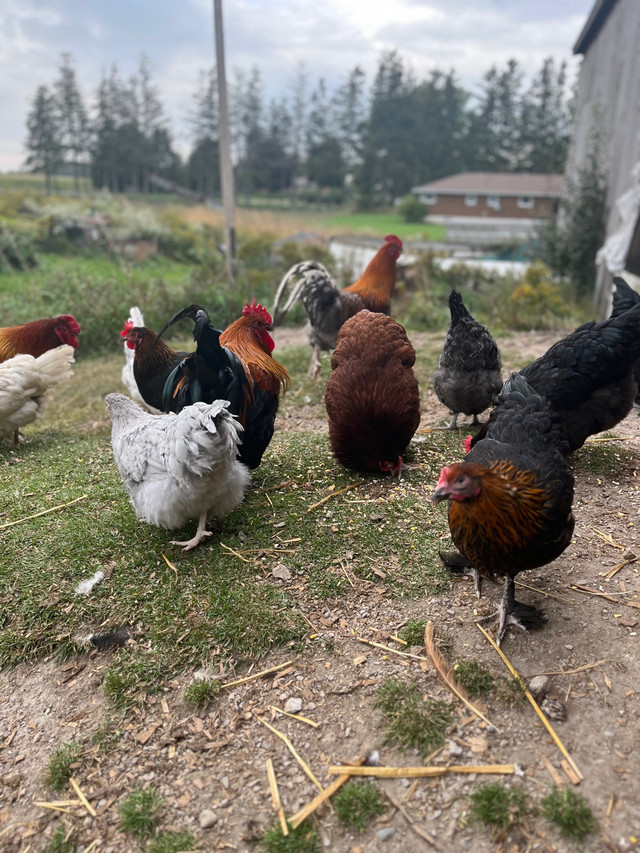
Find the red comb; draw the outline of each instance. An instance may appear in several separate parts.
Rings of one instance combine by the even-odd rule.
[[[255,297],[251,303],[247,303],[242,311],[242,315],[246,317],[255,317],[263,321],[268,325],[272,325],[272,318],[268,311],[260,304],[256,304]]]
[[[468,435],[463,441],[463,445],[466,453],[469,453],[471,449],[472,445],[473,436],[472,435]]]
[[[385,238],[385,242],[396,243],[401,249],[403,245],[401,239],[395,235],[387,235]]]
[[[132,320],[128,320],[125,324],[124,328],[120,335],[123,338],[130,332],[133,327],[134,329],[134,324]]]

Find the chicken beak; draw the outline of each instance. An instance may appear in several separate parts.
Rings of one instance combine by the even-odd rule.
[[[447,489],[443,487],[437,487],[432,498],[432,503],[437,504],[449,497],[449,494]]]

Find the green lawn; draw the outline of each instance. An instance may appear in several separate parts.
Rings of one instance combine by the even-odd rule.
[[[444,226],[425,223],[406,223],[397,213],[389,212],[368,212],[346,213],[327,214],[324,221],[327,226],[353,233],[371,236],[383,237],[388,234],[395,234],[403,240],[422,240],[441,241],[445,239],[446,233]]]

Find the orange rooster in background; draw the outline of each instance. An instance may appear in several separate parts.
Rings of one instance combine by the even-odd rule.
[[[199,402],[211,403],[216,399],[229,400],[229,411],[237,416],[244,429],[239,459],[253,469],[258,466],[273,434],[280,393],[286,390],[290,382],[288,371],[270,355],[275,345],[270,335],[271,317],[264,307],[254,301],[246,305],[241,316],[222,333],[214,328],[206,311],[198,305],[192,305],[177,313],[158,335],[143,327],[134,327],[132,322],[127,322],[121,336],[135,352],[133,371],[141,396],[148,405],[161,411],[178,413],[186,406]],[[194,339],[198,345],[194,353],[176,352],[167,346],[161,336],[168,327],[185,317],[194,320]]]
[[[8,327],[0,327],[0,363],[19,354],[28,354],[36,358],[48,351],[61,345],[68,345],[75,349],[78,345],[77,336],[80,332],[80,327],[73,315],[61,315],[57,317],[32,321],[21,325]]]
[[[418,385],[412,369],[415,362],[415,352],[402,326],[390,317],[364,309],[346,321],[340,330],[331,362],[332,369],[325,392],[325,401],[328,415],[330,443],[335,456],[345,467],[360,471],[401,473],[402,456],[420,422],[420,397]]]
[[[297,300],[301,297],[307,316],[309,341],[313,348],[313,355],[309,373],[313,378],[318,378],[320,370],[320,352],[335,348],[339,330],[347,319],[364,309],[385,314],[390,313],[390,303],[396,281],[396,262],[402,251],[402,242],[396,235],[389,235],[356,282],[340,291],[323,265],[314,261],[306,261],[295,265],[287,272],[280,284],[275,298],[273,312],[275,325],[285,316]],[[285,305],[280,310],[279,305],[286,288],[294,278],[298,278]]]

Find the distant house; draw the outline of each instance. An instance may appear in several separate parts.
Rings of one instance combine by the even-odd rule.
[[[600,138],[600,157],[605,172],[607,188],[606,243],[598,258],[600,264],[596,283],[595,304],[602,315],[607,314],[609,307],[612,275],[619,272],[640,274],[640,53],[638,46],[640,35],[640,2],[636,0],[595,0],[588,18],[572,51],[583,56],[576,93],[574,126],[568,156],[566,174],[568,178],[575,178],[589,153],[594,131],[598,131]],[[640,278],[635,281],[636,288],[640,287]]]
[[[454,175],[412,188],[411,192],[429,208],[429,221],[447,225],[447,240],[463,240],[484,245],[509,240],[526,240],[533,233],[539,220],[553,214],[564,190],[564,179],[562,175],[552,174],[469,172]]]

